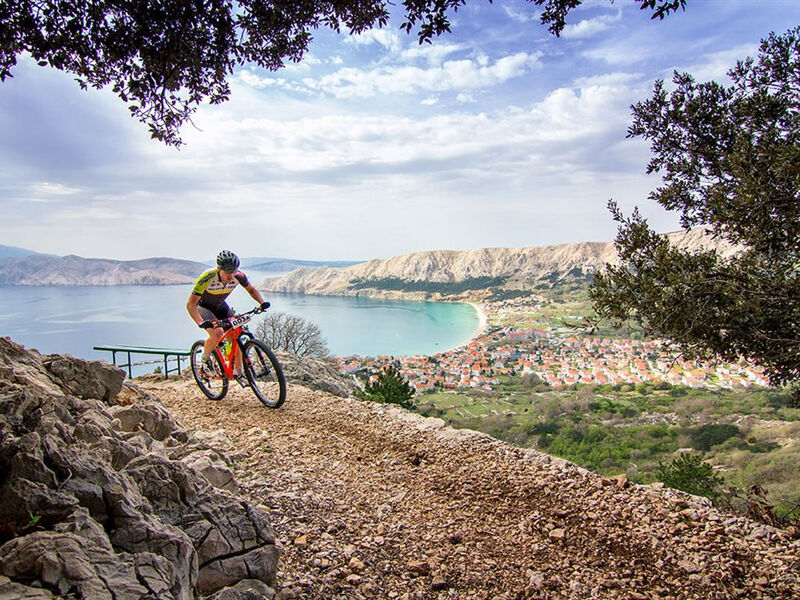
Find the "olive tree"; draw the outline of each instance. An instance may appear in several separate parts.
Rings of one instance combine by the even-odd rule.
[[[300,317],[281,312],[270,312],[257,324],[255,334],[258,338],[263,340],[271,347],[278,350],[283,350],[301,356],[323,358],[328,356],[327,342],[317,325]]]
[[[714,81],[699,83],[688,73],[674,73],[672,92],[659,80],[650,99],[634,105],[629,136],[650,140],[652,156],[646,172],[663,174],[662,185],[649,194],[651,200],[670,210],[679,212],[684,228],[706,227],[712,235],[741,249],[728,259],[710,250],[689,251],[671,246],[664,236],[656,234],[637,210],[628,218],[611,202],[612,215],[620,224],[616,245],[621,263],[596,276],[589,292],[598,316],[619,323],[631,319],[641,324],[646,334],[669,339],[689,357],[735,360],[742,357],[762,366],[774,385],[800,382],[800,26],[781,35],[771,34],[761,42],[758,56],[741,60],[729,72],[732,83],[726,86]],[[800,394],[795,386],[794,403],[800,403]]]

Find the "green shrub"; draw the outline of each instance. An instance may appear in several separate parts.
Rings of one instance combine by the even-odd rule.
[[[411,409],[415,406],[411,399],[412,399],[415,393],[413,389],[394,366],[389,366],[383,372],[378,375],[378,379],[373,383],[367,383],[364,392],[360,395],[363,399],[377,402],[388,403],[395,403],[406,409]]]
[[[736,426],[732,425],[706,424],[689,432],[692,448],[701,451],[709,451],[712,447],[724,442],[730,438],[740,434],[740,429]]]
[[[695,495],[707,497],[713,500],[719,496],[721,487],[724,482],[723,478],[714,471],[712,465],[703,461],[700,454],[684,454],[677,458],[667,465],[660,462],[656,470],[656,477],[668,487],[680,490]]]
[[[448,294],[457,294],[473,290],[481,290],[495,286],[501,286],[506,282],[506,278],[482,276],[483,277],[470,278],[456,282],[435,282],[420,280],[412,281],[391,277],[371,279],[356,279],[350,280],[349,285],[351,290],[371,289],[410,292],[420,292]]]
[[[530,433],[537,434],[554,434],[558,432],[560,428],[558,424],[552,421],[546,421],[544,422],[538,422],[534,424],[530,427]]]

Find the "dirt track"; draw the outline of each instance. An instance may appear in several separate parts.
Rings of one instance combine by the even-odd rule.
[[[223,402],[205,400],[192,381],[138,381],[137,385],[159,397],[181,423],[192,429],[224,430],[233,441],[233,455],[243,493],[267,510],[284,551],[279,581],[285,597],[322,599],[345,598],[545,598],[550,599],[675,598],[720,599],[800,598],[800,546],[783,533],[716,511],[680,494],[637,487],[622,489],[613,481],[531,451],[520,450],[475,433],[454,431],[436,420],[426,420],[396,408],[336,397],[290,384],[287,403],[279,410],[267,410],[250,393],[235,386]]]

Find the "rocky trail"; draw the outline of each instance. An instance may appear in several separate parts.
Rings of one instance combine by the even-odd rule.
[[[782,531],[712,509],[704,500],[676,492],[605,478],[535,451],[519,449],[474,432],[453,430],[437,419],[426,419],[394,407],[364,402],[290,384],[288,402],[279,410],[265,409],[249,391],[234,386],[222,402],[207,401],[191,380],[160,380],[139,378],[135,384],[160,399],[178,421],[189,430],[224,431],[231,445],[223,449],[232,462],[242,496],[266,510],[282,549],[277,582],[278,598],[340,599],[517,598],[566,599],[800,599],[800,543]]]

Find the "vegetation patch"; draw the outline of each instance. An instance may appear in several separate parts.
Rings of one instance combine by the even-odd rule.
[[[455,295],[470,291],[483,290],[493,287],[501,286],[506,283],[506,278],[498,277],[485,277],[469,278],[462,281],[452,282],[410,281],[398,278],[389,277],[374,279],[354,279],[349,282],[351,290],[372,289],[403,292],[422,292],[432,294]]]
[[[790,391],[756,389],[713,390],[674,386],[665,382],[639,384],[577,385],[571,388],[550,389],[518,375],[500,377],[500,385],[492,392],[470,389],[421,395],[418,399],[418,413],[439,417],[455,427],[474,429],[519,446],[534,448],[610,476],[626,473],[632,481],[643,484],[659,481],[676,488],[676,481],[706,481],[706,464],[715,467],[713,473],[722,479],[729,502],[731,488],[745,491],[757,485],[766,490],[765,497],[780,517],[788,514],[800,501],[800,474],[795,466],[800,462],[800,423],[797,410],[788,406]],[[678,451],[691,448],[691,455],[701,457],[703,465],[686,461]],[[663,481],[669,471],[676,480]],[[707,487],[703,487],[704,495],[713,493]]]

